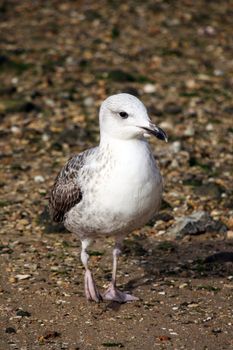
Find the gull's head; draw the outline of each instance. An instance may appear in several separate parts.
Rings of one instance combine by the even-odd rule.
[[[100,129],[101,137],[105,135],[113,138],[120,139],[138,139],[146,137],[153,135],[162,140],[167,141],[167,136],[165,132],[160,128],[154,125],[151,121],[149,117],[146,109],[143,103],[139,99],[132,95],[125,93],[118,93],[120,94],[113,95],[107,98],[101,105],[99,119],[100,117]]]

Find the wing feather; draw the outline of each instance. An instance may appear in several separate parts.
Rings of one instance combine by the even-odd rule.
[[[80,155],[72,157],[67,163],[58,175],[52,188],[50,193],[49,200],[49,208],[50,214],[52,218],[55,222],[63,222],[65,214],[73,207],[77,204],[82,200],[82,192],[80,187],[78,183],[78,177],[80,169],[83,167],[84,159],[84,154],[80,154]]]

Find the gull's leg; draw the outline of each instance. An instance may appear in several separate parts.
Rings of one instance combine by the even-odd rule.
[[[139,300],[139,298],[133,296],[125,292],[120,291],[116,286],[116,280],[117,266],[118,258],[121,253],[122,243],[123,239],[122,237],[117,239],[116,238],[115,248],[114,246],[113,253],[113,263],[112,280],[107,290],[104,294],[103,296],[104,300],[115,301],[122,303]]]
[[[86,250],[90,244],[91,242],[91,240],[87,239],[85,239],[81,241],[82,245],[81,258],[81,260],[85,268],[85,276],[84,280],[85,286],[85,293],[87,300],[98,302],[102,300],[102,298],[97,288],[91,272],[89,268],[88,269],[88,264],[89,256]]]

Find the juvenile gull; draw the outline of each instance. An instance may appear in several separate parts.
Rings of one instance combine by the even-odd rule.
[[[85,268],[85,293],[87,299],[98,302],[103,299],[124,302],[138,300],[135,296],[119,290],[116,286],[117,260],[121,252],[122,242],[125,236],[132,231],[145,225],[159,209],[163,188],[161,176],[147,140],[148,135],[153,135],[162,140],[167,141],[166,133],[160,128],[152,124],[145,107],[141,101],[130,94],[121,93],[109,97],[102,103],[99,114],[100,130],[100,143],[98,147],[92,148],[72,157],[57,176],[49,198],[50,212],[54,221],[63,223],[68,230],[78,235],[82,243],[81,260]],[[88,264],[89,255],[87,249],[93,239],[102,236],[111,236],[115,238],[115,246],[113,250],[113,263],[112,280],[106,292],[102,296],[98,290]]]

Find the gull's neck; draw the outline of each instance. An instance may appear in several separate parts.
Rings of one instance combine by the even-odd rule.
[[[123,139],[113,137],[105,133],[101,133],[101,135],[99,147],[101,151],[105,151],[106,150],[110,151],[114,153],[123,154],[126,152],[131,152],[135,153],[140,151],[141,150],[149,149],[149,145],[146,139],[145,138],[141,138]]]

